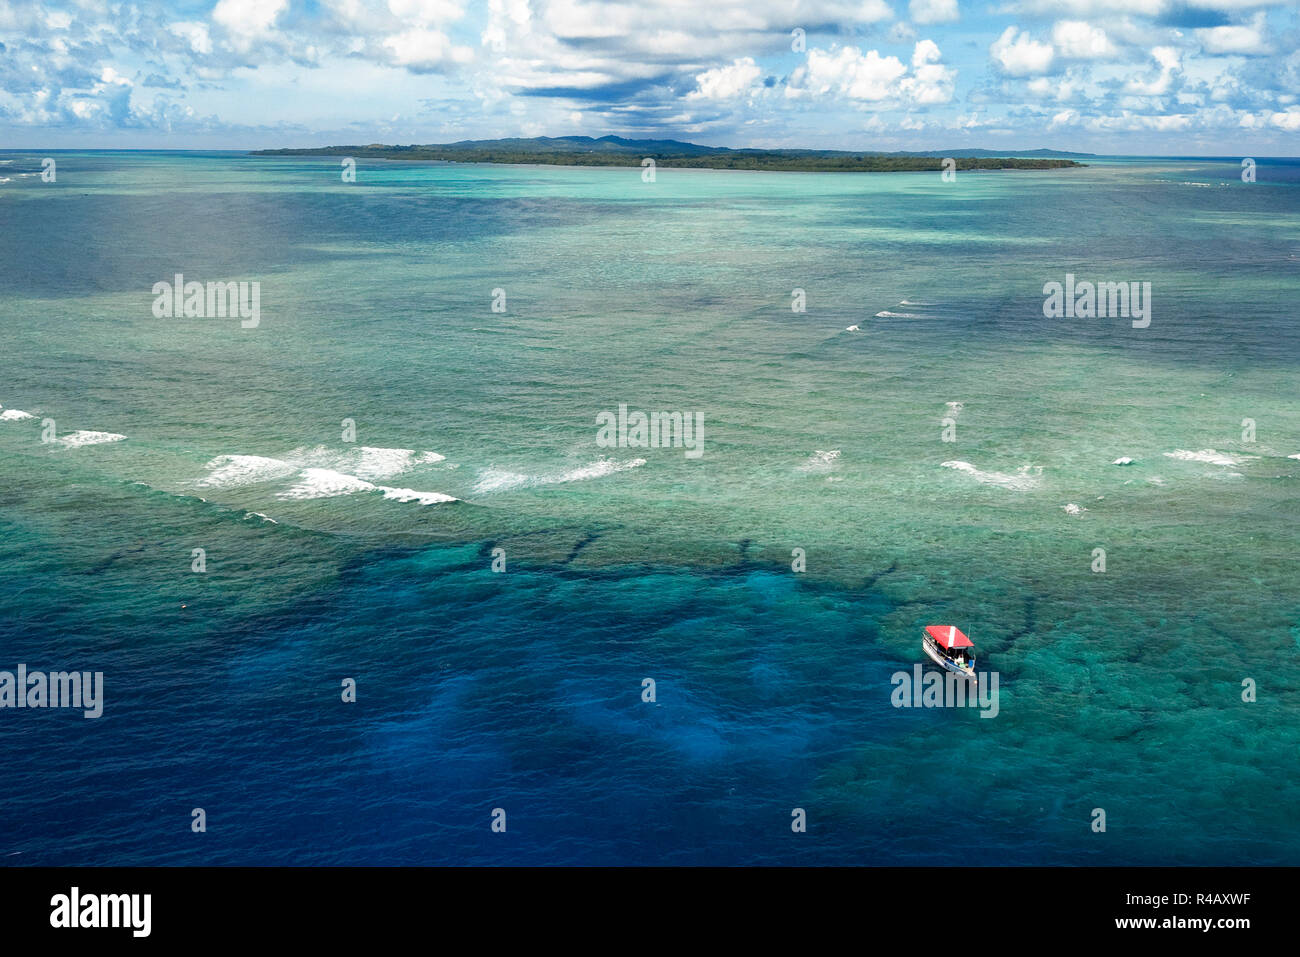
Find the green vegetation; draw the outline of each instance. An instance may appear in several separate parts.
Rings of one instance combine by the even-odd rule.
[[[689,144],[664,144],[665,150],[652,148],[660,144],[646,143],[647,149],[563,150],[539,143],[538,148],[513,145],[524,141],[514,141],[508,146],[465,144],[410,146],[367,145],[255,151],[254,156],[346,156],[375,159],[510,164],[539,164],[573,166],[640,166],[644,157],[652,157],[659,168],[696,168],[741,170],[846,172],[937,171],[943,169],[943,155],[883,154],[835,152],[830,151],[733,149],[693,147],[693,152],[673,151]],[[957,170],[1046,169],[1084,165],[1066,158],[975,156],[954,157]]]

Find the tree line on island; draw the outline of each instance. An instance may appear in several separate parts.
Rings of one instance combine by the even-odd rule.
[[[1052,169],[1084,165],[1068,156],[1084,156],[1037,149],[1013,155],[997,155],[987,150],[961,150],[944,153],[885,153],[784,149],[736,149],[703,146],[671,140],[627,140],[613,136],[596,139],[575,137],[469,141],[439,145],[388,145],[378,144],[253,151],[257,156],[347,156],[355,158],[441,162],[586,166],[640,166],[645,158],[653,159],[657,167],[777,171],[840,172],[938,171],[945,170]],[[945,167],[944,158],[951,157],[953,165]]]

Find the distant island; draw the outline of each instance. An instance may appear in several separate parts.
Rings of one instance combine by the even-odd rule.
[[[348,156],[356,158],[466,163],[537,164],[572,166],[641,166],[643,158],[653,158],[657,167],[744,170],[836,172],[940,171],[945,158],[953,159],[957,170],[1044,169],[1084,166],[1074,158],[1089,158],[1094,154],[1068,153],[1042,149],[1001,153],[980,149],[922,152],[868,152],[796,149],[739,149],[706,146],[675,140],[635,140],[614,136],[599,137],[570,136],[461,141],[447,144],[401,146],[380,144],[252,151],[253,156]]]

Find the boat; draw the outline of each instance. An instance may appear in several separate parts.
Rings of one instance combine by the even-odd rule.
[[[974,667],[975,659],[972,641],[954,625],[930,625],[925,628],[922,645],[925,652],[934,662],[947,671],[972,679],[976,678]]]

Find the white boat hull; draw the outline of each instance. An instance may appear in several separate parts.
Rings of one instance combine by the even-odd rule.
[[[929,641],[923,639],[923,649],[929,658],[945,670],[963,677],[972,679],[976,677],[973,667],[969,666],[963,667],[940,653]]]

